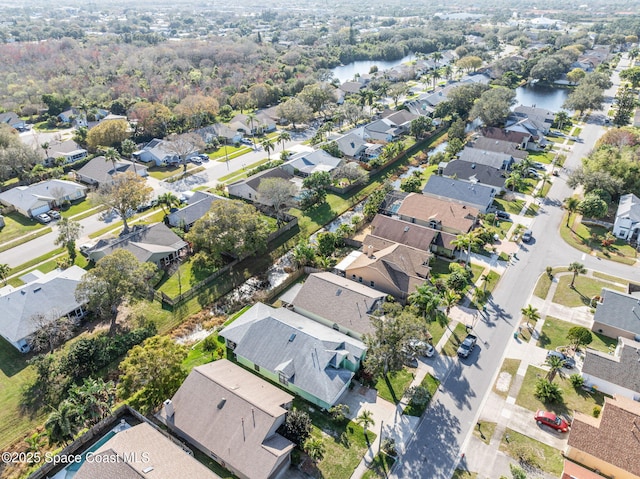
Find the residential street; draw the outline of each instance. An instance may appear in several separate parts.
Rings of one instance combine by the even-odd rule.
[[[435,479],[449,479],[463,454],[472,429],[475,425],[483,403],[486,399],[499,370],[507,343],[514,340],[512,335],[520,320],[520,309],[528,304],[530,296],[538,278],[547,266],[565,266],[576,260],[582,263],[588,268],[605,271],[609,274],[626,278],[637,276],[637,268],[610,261],[600,260],[572,248],[559,237],[559,226],[563,218],[562,201],[573,193],[565,182],[566,174],[562,173],[559,179],[555,180],[548,196],[532,225],[534,241],[518,250],[518,261],[507,269],[493,295],[487,313],[475,327],[475,333],[479,339],[479,345],[468,359],[456,361],[444,380],[432,406],[427,411],[403,457],[392,471],[391,477],[398,478],[417,477]],[[606,113],[619,83],[617,71],[612,77],[614,86],[605,93],[608,99],[603,111],[590,115],[580,135],[584,143],[575,143],[564,164],[567,170],[577,167],[604,131],[602,115]],[[626,67],[628,62],[625,57],[618,69]]]

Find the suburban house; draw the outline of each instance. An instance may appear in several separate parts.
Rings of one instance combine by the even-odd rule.
[[[378,119],[362,127],[363,131],[363,138],[366,140],[389,142],[396,140],[404,133],[404,129],[399,127],[387,119]]]
[[[123,248],[129,251],[141,262],[150,262],[161,268],[167,267],[188,251],[189,245],[163,223],[158,223],[151,225],[135,225],[128,234],[109,239],[101,239],[94,246],[87,250],[88,259],[95,262],[108,255],[117,249]]]
[[[510,116],[511,119],[515,117],[516,122],[520,120],[525,119],[532,123],[537,129],[545,134],[549,132],[555,118],[554,112],[546,109],[534,107],[520,105],[514,108],[513,112]],[[509,124],[509,118],[506,123]]]
[[[276,431],[285,422],[287,411],[291,406],[293,396],[270,384],[257,376],[227,360],[223,359],[193,368],[172,399],[165,401],[158,417],[173,432],[183,438],[241,479],[275,479],[289,467],[291,450],[295,446]],[[174,477],[184,477],[180,474]]]
[[[140,150],[133,153],[134,160],[146,163],[153,163],[157,166],[166,166],[172,164],[178,164],[180,160],[179,156],[174,152],[168,149],[164,140],[158,139],[154,139],[149,142]]]
[[[88,153],[87,149],[81,148],[74,140],[69,140],[58,143],[51,143],[46,153],[45,164],[50,165],[54,164],[54,160],[58,158],[63,158],[66,164],[81,160],[87,157]]]
[[[560,479],[601,479],[604,477],[569,460],[565,460],[563,467],[563,473]]]
[[[445,166],[441,173],[444,176],[473,182],[497,188],[500,191],[504,190],[506,176],[504,170],[485,165],[470,162],[458,159],[450,161]]]
[[[291,175],[306,177],[315,172],[326,172],[331,173],[345,162],[340,158],[336,158],[321,148],[310,152],[302,152],[294,154],[284,163],[279,167]]]
[[[451,243],[456,239],[456,235],[434,228],[427,227],[422,225],[383,215],[377,214],[372,221],[370,225],[370,233],[366,235],[363,241],[363,245],[373,245],[374,249],[378,250],[383,249],[395,243],[399,243],[417,249],[452,258],[456,247]]]
[[[395,213],[399,219],[409,223],[413,223],[455,235],[467,233],[473,229],[478,221],[479,209],[459,203],[423,195],[416,193],[410,193],[402,201]]]
[[[612,338],[617,338],[621,337],[640,342],[640,297],[633,295],[621,292],[603,288],[600,296],[600,300],[597,304],[592,327],[593,331]]]
[[[294,176],[281,168],[273,168],[258,173],[247,178],[235,182],[228,185],[227,188],[229,195],[249,200],[253,202],[261,203],[258,193],[259,184],[263,179],[270,178],[282,178],[290,181]]]
[[[220,123],[216,123],[194,130],[193,132],[201,137],[204,143],[207,144],[214,142],[216,140],[226,143],[239,143],[243,137],[242,133],[236,131],[224,124]]]
[[[637,447],[640,434],[640,403],[622,396],[616,396],[612,398],[606,397],[604,406],[598,418],[578,412],[575,413],[565,452],[565,458],[593,470],[598,470],[600,474],[606,477],[625,478],[640,478],[640,447]]]
[[[27,217],[34,217],[39,214],[46,213],[53,208],[62,205],[63,202],[78,200],[84,198],[86,194],[87,187],[67,180],[52,179],[26,186],[19,186],[0,193],[0,203],[8,207],[12,207],[21,214]]]
[[[354,81],[345,82],[339,86],[339,89],[344,92],[345,96],[351,95],[358,94],[361,89],[364,88],[365,84],[364,82]]]
[[[114,175],[130,171],[135,173],[141,177],[148,177],[148,172],[147,167],[124,160],[116,160],[114,170],[114,163],[102,156],[98,156],[89,161],[81,168],[75,172],[76,180],[92,186],[99,186],[103,184],[112,182]]]
[[[491,207],[495,196],[499,191],[497,188],[483,185],[469,181],[464,181],[436,175],[432,175],[428,180],[422,192],[426,196],[437,199],[446,200],[457,203],[476,209],[481,213],[487,213]]]
[[[484,150],[508,155],[514,158],[524,159],[528,156],[528,152],[522,148],[520,144],[515,142],[481,136],[474,140],[472,146],[479,150]]]
[[[502,128],[494,127],[485,127],[480,129],[480,133],[483,137],[495,140],[517,144],[520,149],[526,149],[529,143],[533,142],[532,135],[528,132],[510,131]]]
[[[475,148],[466,146],[458,154],[458,159],[474,164],[488,166],[500,170],[507,171],[511,169],[513,165],[521,161],[517,160],[512,156],[508,154]]]
[[[76,288],[85,273],[84,269],[75,265],[65,270],[57,269],[46,274],[36,270],[25,275],[20,278],[25,284],[18,287],[6,286],[0,289],[0,335],[6,339],[10,344],[22,352],[30,351],[29,338],[46,323],[65,317],[74,320],[82,318],[86,312],[83,305],[76,300],[75,295]]]
[[[613,355],[587,348],[582,371],[585,384],[609,395],[621,395],[637,401],[640,401],[640,366],[638,362],[640,358],[640,343],[627,338],[621,337]]]
[[[408,296],[427,280],[430,271],[429,262],[432,255],[427,252],[396,243],[381,249],[376,249],[373,243],[362,246],[365,252],[358,255],[353,255],[351,261],[339,263],[335,268],[338,272],[348,278],[395,297],[400,301],[405,302]]]
[[[229,127],[234,131],[250,136],[259,134],[272,132],[276,130],[276,123],[271,117],[261,112],[257,112],[253,120],[252,120],[250,116],[243,114],[236,115],[229,123]]]
[[[140,479],[152,476],[157,479],[174,479],[178,477],[186,479],[219,479],[218,475],[213,472],[193,457],[193,453],[148,422],[144,422],[130,427],[126,422],[123,422],[106,435],[107,440],[93,451],[95,460],[84,461],[73,477],[77,479]],[[135,456],[139,460],[129,460]],[[115,457],[121,459],[116,461]]]
[[[6,112],[4,113],[0,113],[0,123],[6,124],[19,131],[24,131],[26,128],[26,122],[20,119],[18,115],[14,112]]]
[[[290,391],[326,410],[330,409],[347,389],[355,373],[360,367],[365,355],[366,347],[360,340],[350,337],[304,316],[284,308],[273,308],[262,303],[256,303],[219,333],[239,363],[253,369],[266,378],[279,383]]]
[[[370,144],[365,141],[363,137],[353,132],[351,132],[339,137],[335,141],[340,151],[345,157],[357,160],[361,160],[365,151]]]
[[[182,229],[188,231],[195,222],[206,214],[210,209],[213,202],[220,200],[225,200],[227,199],[204,191],[197,191],[187,199],[187,206],[179,209],[171,213],[167,216],[166,221],[171,227],[177,227]]]
[[[397,111],[391,110],[386,110],[381,114],[382,118],[391,123],[391,125],[395,127],[404,134],[408,134],[410,129],[411,122],[419,116],[406,110],[401,110]]]
[[[369,316],[379,310],[385,298],[386,294],[359,283],[329,272],[311,273],[304,283],[297,283],[279,298],[287,307],[291,307],[295,312],[314,320],[347,335],[361,339],[364,334],[373,332]]]
[[[640,236],[640,198],[632,194],[621,195],[613,228],[613,234],[617,237],[626,240],[631,243],[638,243]]]

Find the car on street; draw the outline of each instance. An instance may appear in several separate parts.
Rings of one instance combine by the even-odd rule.
[[[457,351],[458,356],[463,358],[467,358],[473,350],[477,342],[477,337],[472,334],[468,334],[460,345]]]
[[[563,362],[565,368],[570,369],[574,368],[576,363],[574,359],[570,357],[559,351],[552,350],[547,353],[547,358],[552,357],[556,357],[560,358]]]
[[[35,219],[39,222],[43,224],[47,224],[51,222],[53,220],[52,219],[48,214],[44,213],[36,215]]]
[[[530,229],[526,229],[522,235],[522,241],[525,243],[530,243],[532,239],[532,232]]]
[[[58,211],[54,210],[52,210],[47,213],[50,218],[54,220],[58,220],[61,219],[61,215]]]
[[[539,410],[535,414],[534,418],[539,426],[545,425],[559,431],[564,432],[568,432],[570,427],[569,423],[564,419],[551,412]]]
[[[506,220],[510,219],[510,215],[508,212],[500,210],[497,210],[495,214],[496,214],[497,218]]]

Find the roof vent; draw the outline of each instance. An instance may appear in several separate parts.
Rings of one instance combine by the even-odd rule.
[[[292,333],[290,337],[289,338],[288,342],[293,342],[296,336],[296,333]]]
[[[155,469],[151,466],[149,466],[142,470],[143,473],[146,474],[154,470]]]
[[[404,228],[404,232],[408,232],[410,228],[409,226],[405,226]]]
[[[335,294],[336,296],[340,296],[341,292],[342,294],[342,289],[337,289],[337,290]]]
[[[40,291],[41,289],[41,287],[38,287],[34,289],[33,292],[35,293]]]
[[[222,398],[218,404],[217,407],[218,409],[222,409],[224,406],[226,402],[226,398]]]
[[[472,162],[471,169],[475,169],[476,165],[477,164],[473,163]]]

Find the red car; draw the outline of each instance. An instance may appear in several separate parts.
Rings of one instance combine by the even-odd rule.
[[[544,411],[538,410],[534,417],[538,425],[545,425],[562,432],[567,432],[570,426],[567,421],[559,417],[555,414],[551,412]]]

